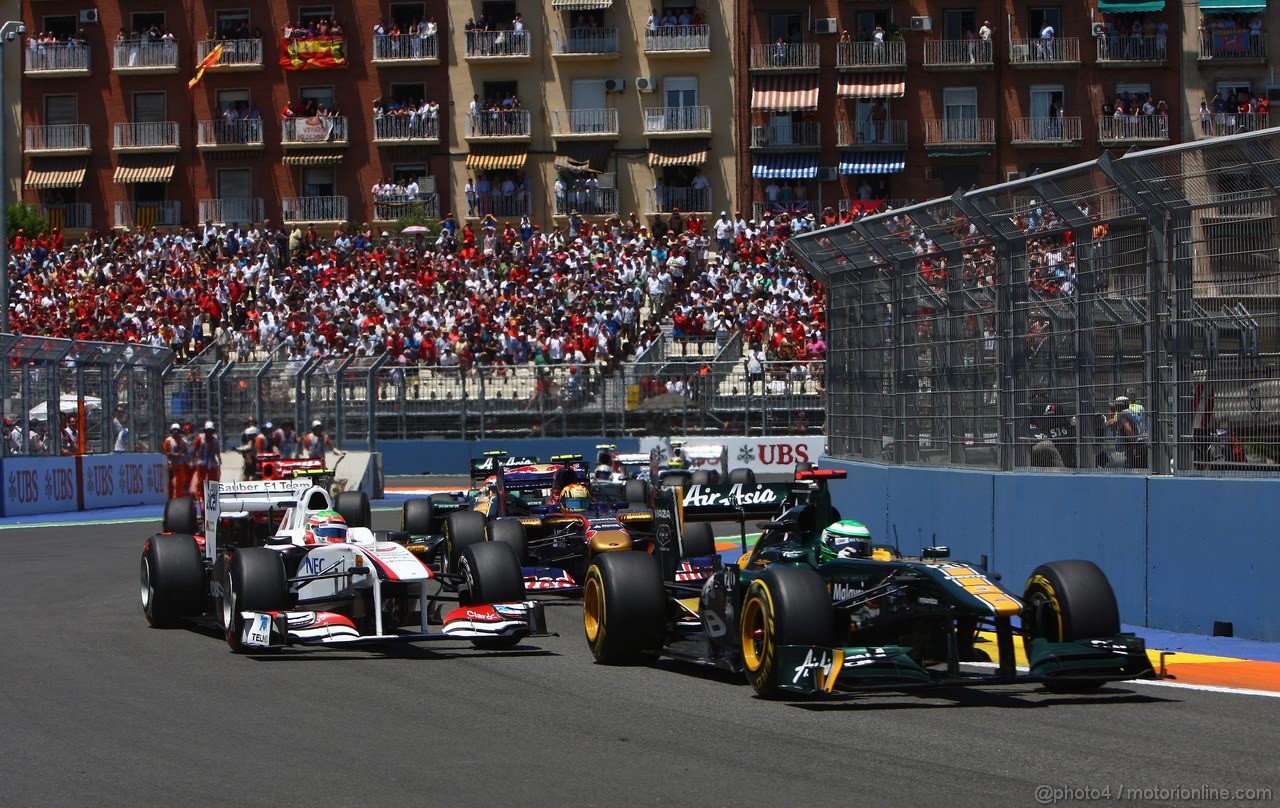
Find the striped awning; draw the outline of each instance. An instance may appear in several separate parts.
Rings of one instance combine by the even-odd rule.
[[[650,167],[695,166],[704,164],[708,160],[709,142],[704,139],[673,139],[669,140],[650,140],[648,163]]]
[[[283,165],[310,167],[338,165],[342,163],[344,152],[338,151],[336,152],[329,152],[293,155],[285,155],[282,161]]]
[[[1165,4],[1164,0],[1098,0],[1098,11],[1109,13],[1124,13],[1151,12],[1163,10]]]
[[[752,177],[758,179],[814,179],[817,175],[819,157],[818,153],[783,153],[781,154],[765,154],[753,155]]]
[[[752,78],[751,110],[773,111],[816,110],[818,106],[818,77],[813,75],[785,75],[781,76],[761,76]]]
[[[1213,13],[1257,13],[1266,11],[1266,0],[1199,0],[1199,7],[1202,12]]]
[[[33,158],[31,166],[26,175],[24,183],[24,188],[37,190],[79,187],[84,182],[87,166],[87,157],[52,157],[50,158]]]
[[[842,98],[899,98],[905,96],[905,79],[901,73],[888,73],[884,74],[841,74],[837,90],[838,96]]]
[[[613,144],[609,142],[577,141],[557,143],[554,165],[557,169],[578,172],[605,173],[608,169],[608,162],[613,150]]]
[[[881,174],[901,173],[905,168],[905,155],[901,152],[846,152],[841,154],[838,167],[839,174],[846,175]]]
[[[466,156],[466,168],[472,170],[518,170],[523,168],[527,159],[527,152],[524,146],[508,144],[487,144],[475,146]]]
[[[113,175],[113,182],[119,184],[152,183],[166,183],[171,181],[175,170],[175,160],[174,156],[156,155],[122,155]]]
[[[553,10],[560,11],[574,11],[605,10],[611,8],[614,0],[553,0],[552,5]]]

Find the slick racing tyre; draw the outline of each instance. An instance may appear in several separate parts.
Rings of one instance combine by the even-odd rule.
[[[586,573],[584,585],[584,629],[588,644],[595,659],[602,664],[632,664],[650,661],[661,651],[666,627],[667,597],[658,560],[648,553],[637,551],[603,553],[596,557]]]
[[[714,470],[701,469],[691,473],[689,481],[689,486],[699,485],[700,486],[710,486],[719,484],[719,472]]]
[[[486,541],[486,518],[476,511],[458,511],[447,515],[444,524],[445,571],[456,572],[461,554],[466,547]]]
[[[834,614],[829,592],[818,573],[814,569],[785,566],[772,566],[749,585],[741,608],[739,628],[744,671],[748,681],[759,696],[774,697],[779,695],[778,647],[788,645],[812,645],[828,647],[833,644]]]
[[[661,477],[661,486],[668,488],[683,487],[688,488],[691,484],[691,472],[684,470],[669,471]]]
[[[431,536],[434,521],[434,504],[428,499],[409,499],[402,506],[402,530],[412,536]]]
[[[682,550],[681,558],[697,558],[715,555],[716,549],[712,526],[707,522],[686,524],[681,537]]]
[[[345,491],[338,493],[335,502],[335,510],[342,516],[348,527],[358,527],[367,528],[371,527],[371,512],[370,505],[367,495],[362,491]]]
[[[283,558],[279,552],[265,548],[241,548],[232,553],[221,580],[222,593],[219,599],[219,613],[227,641],[233,652],[244,653],[259,650],[244,646],[241,642],[244,624],[243,611],[282,611],[288,608],[288,591]]]
[[[198,616],[204,609],[204,568],[198,545],[190,534],[157,534],[148,539],[144,546],[141,560],[140,577],[142,609],[149,625],[159,628],[174,627],[182,618]]]
[[[730,470],[728,477],[728,484],[756,485],[757,480],[753,470],[745,467],[741,467]]]
[[[649,500],[649,495],[650,491],[648,482],[641,480],[626,480],[623,486],[623,497],[624,501],[631,505],[647,505]]]
[[[459,568],[465,582],[464,589],[460,591],[460,602],[464,605],[520,602],[524,599],[524,586],[521,568],[510,546],[502,542],[492,541],[469,545],[462,550],[459,562]],[[488,650],[502,650],[518,645],[522,637],[488,637],[471,639],[476,648]]]
[[[504,543],[510,546],[519,563],[523,565],[528,561],[527,535],[524,526],[517,517],[501,517],[488,522],[486,527],[488,540],[492,542]]]
[[[1022,618],[1025,649],[1029,657],[1034,639],[1042,638],[1055,643],[1086,639],[1113,637],[1120,633],[1120,621],[1116,599],[1105,573],[1093,562],[1085,560],[1064,560],[1043,564],[1036,568],[1028,579],[1023,598],[1025,606]],[[1055,692],[1081,692],[1095,690],[1102,686],[1099,682],[1062,680],[1046,682],[1046,688]]]
[[[193,534],[200,533],[195,500],[190,497],[181,497],[168,500],[164,509],[162,527],[163,532]]]

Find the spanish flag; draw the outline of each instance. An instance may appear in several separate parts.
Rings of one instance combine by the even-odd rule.
[[[201,81],[206,70],[214,66],[219,62],[222,55],[224,47],[222,43],[219,43],[210,51],[197,67],[196,74],[188,83],[189,90],[193,90]]]

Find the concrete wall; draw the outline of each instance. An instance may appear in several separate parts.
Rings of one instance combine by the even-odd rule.
[[[1211,634],[1215,621],[1232,622],[1236,636],[1269,641],[1280,640],[1280,590],[1274,585],[1273,570],[1280,566],[1280,542],[1274,534],[1280,521],[1280,480],[1198,479],[1057,474],[1004,473],[958,470],[890,467],[823,459],[824,466],[849,470],[849,479],[832,483],[834,498],[844,517],[864,520],[876,535],[912,554],[933,543],[949,545],[955,558],[976,561],[985,554],[1011,591],[1018,592],[1029,573],[1041,562],[1079,557],[1095,561],[1111,578],[1124,623],[1195,633]]]

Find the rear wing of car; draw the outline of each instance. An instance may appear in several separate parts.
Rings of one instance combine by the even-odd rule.
[[[536,456],[510,456],[503,450],[486,451],[480,458],[474,458],[470,459],[469,473],[470,479],[474,482],[482,481],[492,475],[501,467],[509,468],[521,466],[534,465],[540,462]]]
[[[681,440],[674,439],[670,442],[673,456],[676,449],[680,449],[685,459],[685,464],[684,468],[692,470],[699,469],[718,470],[723,478],[728,476],[728,451],[726,446],[718,444],[689,444]]]
[[[498,515],[506,515],[506,496],[509,491],[523,491],[548,489],[554,492],[573,482],[587,483],[589,476],[588,470],[580,455],[558,455],[559,460],[546,465],[532,464],[534,468],[525,468],[499,463],[493,474],[495,480],[496,496],[498,504]]]
[[[313,511],[333,508],[332,499],[326,490],[316,486],[313,480],[305,477],[287,479],[231,482],[206,481],[204,493],[204,533],[206,541],[206,552],[211,562],[216,556],[218,522],[224,515],[242,513],[259,513],[287,509],[300,505]]]

